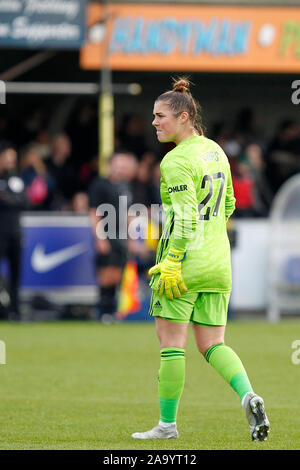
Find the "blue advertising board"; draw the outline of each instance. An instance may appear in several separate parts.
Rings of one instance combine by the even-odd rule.
[[[52,226],[33,227],[27,226],[24,233],[23,271],[22,276],[22,287],[29,288],[34,286],[43,287],[88,286],[95,284],[95,278],[93,268],[93,244],[91,230],[87,227],[70,227]]]
[[[86,23],[86,0],[0,0],[0,46],[4,47],[9,46],[13,47],[34,48],[78,49],[84,44]]]
[[[26,213],[21,219],[23,244],[20,289],[21,301],[29,301],[39,295],[59,305],[69,304],[74,305],[96,305],[99,300],[99,286],[97,281],[94,261],[95,251],[94,238],[88,216],[80,216],[63,213],[57,214],[32,214]],[[153,317],[148,316],[150,297],[150,287],[148,292],[140,296],[141,305],[140,310],[121,318],[127,321],[152,321]],[[5,278],[9,275],[7,260],[2,260],[0,264],[0,274]]]
[[[61,294],[61,301],[78,301],[82,303],[92,303],[97,293],[96,274],[94,264],[94,241],[89,218],[85,216],[65,215],[26,215],[22,216],[23,248],[20,290],[25,294],[40,292],[50,295],[54,294],[56,301]]]

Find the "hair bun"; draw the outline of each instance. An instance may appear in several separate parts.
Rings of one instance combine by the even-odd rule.
[[[173,90],[174,92],[185,93],[189,92],[190,82],[188,79],[184,78],[181,78],[177,80],[174,80],[173,86]]]

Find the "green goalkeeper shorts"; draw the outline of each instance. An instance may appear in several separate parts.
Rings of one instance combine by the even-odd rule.
[[[227,322],[227,316],[230,293],[190,292],[185,293],[179,298],[171,300],[168,300],[164,293],[161,297],[153,290],[150,306],[149,313],[151,316],[160,317],[174,322],[187,323],[192,322],[196,324],[212,326],[225,326]]]

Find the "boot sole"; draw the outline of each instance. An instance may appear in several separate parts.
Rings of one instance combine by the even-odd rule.
[[[263,441],[267,440],[269,431],[270,429],[270,425],[266,416],[263,402],[259,401],[258,401],[254,403],[252,405],[250,401],[250,406],[254,417],[256,421],[256,425],[251,437],[253,441]]]

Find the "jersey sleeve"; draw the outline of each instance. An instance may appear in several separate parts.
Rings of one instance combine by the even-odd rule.
[[[198,212],[198,206],[195,186],[192,169],[187,167],[184,163],[184,160],[176,157],[161,164],[161,173],[166,185],[169,197],[170,197],[172,208],[174,215],[174,227],[173,231],[174,235],[170,248],[182,251],[185,251],[188,242],[196,229]]]
[[[228,174],[227,189],[226,193],[225,204],[225,214],[226,220],[228,220],[230,216],[231,216],[235,209],[235,204],[236,200],[234,196],[234,192],[233,188],[232,179],[230,168],[230,166],[229,165]]]

